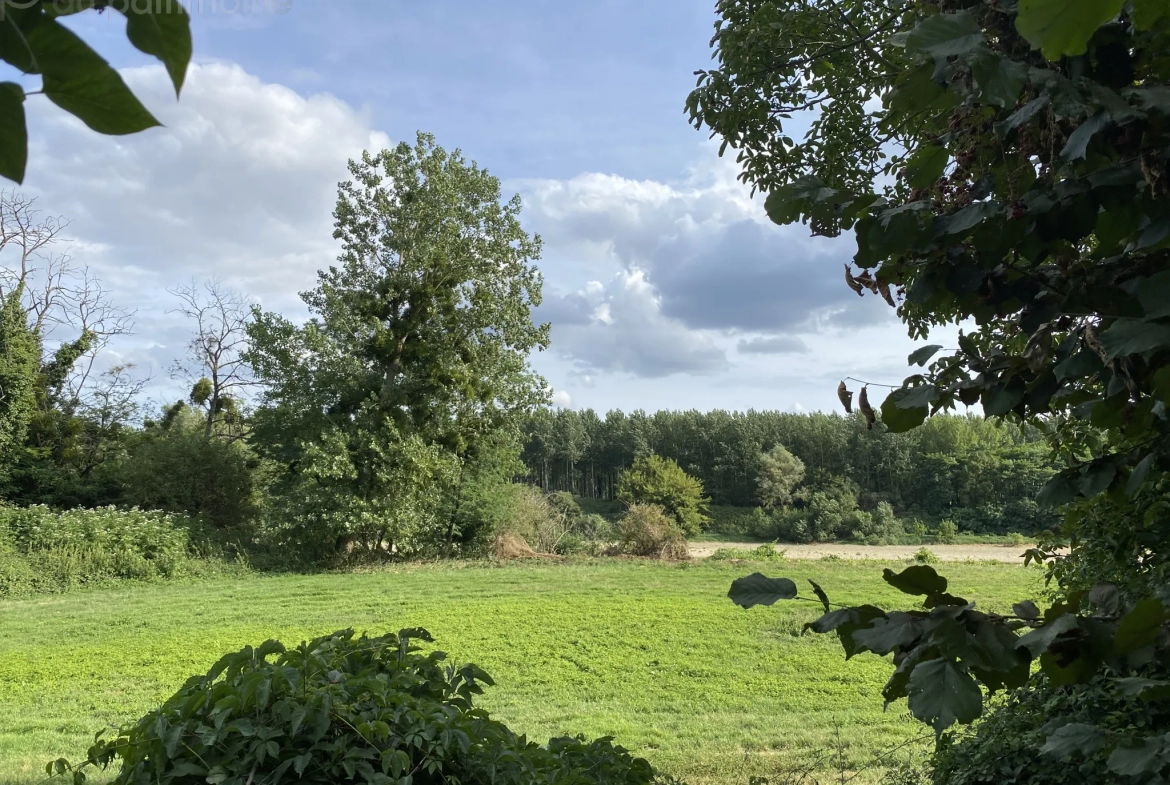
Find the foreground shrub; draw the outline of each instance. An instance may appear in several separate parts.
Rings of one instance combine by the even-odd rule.
[[[633,504],[619,523],[620,539],[618,545],[620,552],[631,555],[667,559],[688,559],[689,555],[686,539],[682,531],[671,517],[660,506],[652,504]]]
[[[287,649],[276,640],[223,657],[206,675],[192,678],[160,708],[119,731],[115,739],[97,741],[81,769],[119,767],[113,785],[145,785],[158,782],[228,785],[292,782],[320,785],[341,783],[437,785],[445,783],[640,785],[656,781],[651,764],[604,739],[557,738],[542,747],[515,733],[472,702],[492,680],[478,667],[447,665],[443,652],[419,653],[415,641],[432,641],[425,630],[409,630],[372,638],[346,630]],[[67,763],[58,761],[49,770],[68,771]]]
[[[934,757],[934,785],[1008,785],[1015,782],[1033,785],[1086,785],[1111,782],[1139,782],[1139,778],[1120,777],[1108,767],[1110,754],[1102,745],[1086,744],[1070,754],[1046,754],[1041,751],[1053,732],[1063,725],[1082,723],[1113,731],[1164,731],[1170,724],[1170,711],[1165,703],[1122,694],[1117,682],[1100,676],[1085,684],[1062,687],[1054,686],[1042,675],[1036,675],[1026,688],[1014,691],[969,732],[945,735]],[[1147,672],[1142,676],[1165,676],[1164,669],[1159,673]]]

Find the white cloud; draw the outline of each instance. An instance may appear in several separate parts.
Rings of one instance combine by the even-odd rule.
[[[314,285],[315,271],[330,264],[336,256],[331,217],[337,182],[347,177],[346,162],[364,149],[388,146],[388,137],[371,129],[367,118],[330,94],[303,96],[284,86],[266,83],[232,64],[193,65],[178,103],[162,67],[127,69],[123,77],[166,126],[128,137],[102,137],[43,100],[30,102],[31,155],[25,191],[38,196],[41,210],[71,219],[72,254],[99,274],[117,302],[138,310],[138,336],[118,348],[125,354],[160,373],[187,341],[186,326],[164,312],[174,304],[165,289],[189,280],[216,277],[273,307],[286,311],[300,309],[297,291]]]
[[[568,392],[561,390],[555,390],[551,396],[553,405],[562,408],[571,408],[572,404],[572,399]]]
[[[663,314],[660,299],[641,271],[634,269],[617,273],[607,285],[598,286],[588,285],[576,293],[560,299],[562,303],[575,303],[576,307],[589,310],[590,318],[586,320],[568,318],[561,322],[553,322],[552,346],[554,350],[571,359],[581,375],[592,383],[590,371],[612,371],[650,378],[656,378],[681,373],[708,375],[726,370],[729,365],[723,350],[705,333],[689,329],[680,322]]]

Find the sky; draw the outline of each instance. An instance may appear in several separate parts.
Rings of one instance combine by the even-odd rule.
[[[108,59],[164,126],[129,137],[98,136],[42,98],[29,99],[30,161],[23,192],[36,198],[40,211],[68,219],[69,254],[100,277],[113,300],[135,312],[136,330],[111,345],[103,362],[131,362],[151,380],[146,391],[159,400],[179,398],[183,386],[167,372],[192,335],[168,288],[215,279],[294,319],[308,315],[298,297],[337,256],[331,213],[348,160],[428,131],[501,179],[504,198],[521,194],[525,229],[543,238],[544,298],[534,317],[552,324],[551,348],[532,357],[532,364],[551,384],[556,405],[592,409],[774,409],[798,411],[835,409],[837,381],[849,376],[892,385],[907,375],[906,357],[916,346],[889,307],[876,297],[858,298],[844,283],[843,265],[855,252],[852,238],[812,238],[804,226],[773,226],[706,132],[689,127],[682,106],[699,69],[709,65],[714,0],[598,0],[572,4],[547,0],[402,2],[398,0],[186,0],[193,19],[194,61],[178,101],[161,66],[128,46],[119,14],[79,14],[68,23]]]

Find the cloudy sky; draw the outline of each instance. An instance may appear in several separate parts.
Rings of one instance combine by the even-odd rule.
[[[69,218],[73,256],[99,274],[116,300],[137,312],[135,333],[112,348],[152,376],[152,394],[174,398],[177,388],[165,371],[191,334],[166,289],[188,281],[218,278],[271,308],[302,316],[298,295],[336,255],[330,211],[348,158],[429,131],[502,179],[506,195],[522,194],[526,229],[544,238],[545,301],[537,316],[552,323],[553,348],[532,359],[554,388],[558,405],[605,409],[832,409],[837,381],[848,375],[881,382],[900,381],[913,342],[879,298],[859,298],[843,284],[842,263],[852,255],[852,240],[811,239],[802,227],[774,227],[705,134],[688,127],[682,108],[696,69],[708,64],[713,0],[599,0],[571,5],[550,0],[403,2],[399,0],[191,0],[196,56],[180,101],[176,101],[164,71],[126,45],[120,16],[83,14],[70,24],[112,61],[165,126],[130,138],[99,137],[40,98],[30,101],[31,159],[24,192],[37,196],[41,210]]]

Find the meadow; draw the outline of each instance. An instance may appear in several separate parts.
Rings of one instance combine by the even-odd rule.
[[[881,581],[881,563],[833,561],[655,563],[637,560],[589,560],[577,562],[476,563],[408,566],[376,572],[265,576],[127,587],[0,603],[0,785],[30,785],[43,781],[43,764],[54,757],[80,758],[98,729],[137,718],[167,697],[190,675],[203,671],[224,652],[275,637],[289,643],[350,626],[375,633],[422,625],[454,660],[477,662],[498,682],[480,701],[501,719],[538,741],[562,734],[609,735],[666,772],[694,784],[747,783],[751,775],[773,776],[827,749],[853,766],[868,762],[876,751],[923,733],[900,704],[883,713],[880,692],[891,665],[869,654],[845,663],[836,638],[801,634],[802,624],[818,615],[816,606],[797,602],[744,611],[725,599],[730,580],[753,571],[816,580],[835,601],[908,608],[912,600]],[[942,567],[953,587],[991,611],[1042,593],[1042,571],[1012,565],[952,562]]]

